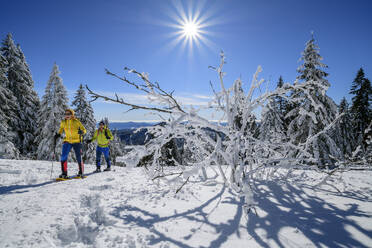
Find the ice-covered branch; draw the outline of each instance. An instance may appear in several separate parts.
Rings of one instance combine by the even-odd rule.
[[[127,102],[122,99],[124,98],[119,98],[117,94],[115,94],[115,98],[110,97],[102,95],[99,94],[94,92],[86,85],[86,89],[87,89],[89,94],[91,95],[92,101],[94,101],[98,99],[102,99],[109,102],[117,103],[125,105],[130,107],[132,108],[128,111],[132,110],[141,109],[155,111],[166,113],[173,113],[169,110],[167,110],[153,107],[149,107],[133,104]]]

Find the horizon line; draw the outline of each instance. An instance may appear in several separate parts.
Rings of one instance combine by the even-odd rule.
[[[163,122],[165,121],[163,120],[126,120],[128,121],[120,120],[111,120],[113,121],[109,121],[109,123],[126,123],[130,122],[139,123],[143,122],[146,123]],[[227,122],[227,120],[219,121],[221,120],[209,120],[207,121],[214,122]]]

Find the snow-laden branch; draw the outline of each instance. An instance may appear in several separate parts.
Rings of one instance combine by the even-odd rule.
[[[109,102],[117,103],[125,105],[131,107],[128,111],[139,109],[154,111],[165,113],[172,113],[172,111],[164,109],[162,109],[154,107],[150,107],[139,105],[134,104],[127,102],[122,98],[121,98],[116,94],[115,93],[115,98],[110,97],[98,94],[93,91],[86,85],[86,88],[91,96],[92,100],[90,101],[94,101],[98,99],[102,99]]]

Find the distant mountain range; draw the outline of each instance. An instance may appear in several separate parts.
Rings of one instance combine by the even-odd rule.
[[[109,124],[109,128],[112,130],[118,129],[116,130],[130,129],[134,129],[144,127],[152,126],[160,122],[110,122]]]
[[[122,142],[126,145],[143,145],[147,143],[148,141],[152,139],[152,135],[146,132],[149,130],[146,128],[162,123],[160,122],[110,122],[109,127],[112,131],[117,130],[117,134],[120,138],[121,142]],[[208,133],[211,137],[216,135],[215,131],[209,128],[205,128],[206,133]],[[225,125],[226,123],[221,124]]]
[[[160,121],[158,122],[110,122],[109,124],[109,128],[112,130],[121,130],[143,128],[151,126],[153,126],[160,123]],[[222,123],[222,125],[226,125],[226,123]],[[215,123],[214,121],[213,123]]]

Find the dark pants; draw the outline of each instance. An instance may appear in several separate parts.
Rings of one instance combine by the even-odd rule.
[[[102,153],[103,153],[107,164],[107,166],[109,169],[111,165],[110,161],[109,150],[110,152],[109,147],[103,147],[97,146],[96,151],[96,164],[97,168],[100,168],[100,162]]]
[[[71,150],[73,147],[76,157],[79,167],[79,172],[82,174],[84,170],[84,166],[81,160],[81,143],[70,143],[64,142],[62,148],[61,161],[61,165],[62,173],[67,175],[67,161],[69,153]]]

